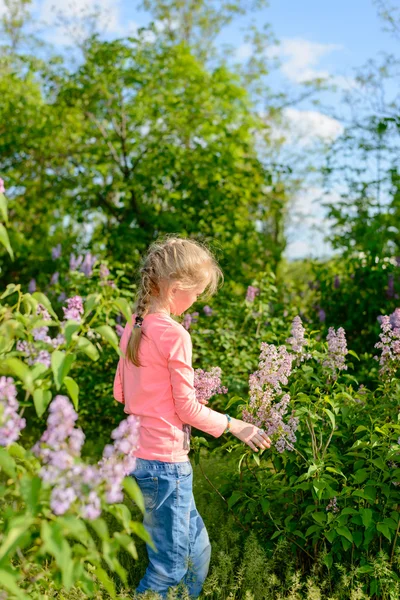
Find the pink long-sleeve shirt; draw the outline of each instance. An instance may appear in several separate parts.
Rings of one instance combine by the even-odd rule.
[[[218,438],[227,427],[227,418],[222,414],[213,410],[196,400],[194,384],[194,371],[192,367],[192,345],[190,333],[180,324],[164,313],[152,313],[145,316],[142,325],[142,334],[139,350],[139,359],[142,366],[137,367],[125,358],[120,357],[114,379],[113,394],[115,399],[124,404],[124,413],[140,416],[139,443],[134,455],[139,458],[169,462],[183,462],[188,460],[189,445],[186,438],[189,424]],[[132,323],[127,322],[120,341],[120,348],[125,353],[136,314],[133,314]]]

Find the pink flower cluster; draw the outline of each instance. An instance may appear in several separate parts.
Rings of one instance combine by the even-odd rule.
[[[333,379],[337,379],[337,371],[347,370],[347,366],[345,363],[345,357],[348,352],[345,331],[342,327],[338,328],[337,332],[335,332],[334,328],[330,327],[327,335],[328,349],[328,357],[324,360],[323,365],[324,366],[331,371],[332,377]]]
[[[258,296],[260,291],[259,288],[249,285],[247,289],[246,298],[245,298],[247,302],[253,302],[256,296],[257,294]]]
[[[52,487],[50,505],[55,515],[62,515],[74,505],[81,517],[88,519],[97,519],[101,513],[101,499],[104,493],[107,503],[121,502],[123,498],[121,487],[123,478],[134,470],[136,459],[131,455],[137,446],[138,430],[138,420],[132,414],[111,433],[115,443],[105,446],[102,459],[95,465],[88,465],[78,461],[85,436],[81,429],[74,426],[78,416],[68,398],[58,394],[50,404],[46,430],[39,441],[33,446],[32,451],[41,461],[43,465],[39,474],[43,481]]]
[[[184,316],[183,323],[182,323],[184,327],[188,330],[190,327],[191,323],[196,323],[198,318],[199,314],[198,312],[194,312],[192,313],[186,313]]]
[[[381,375],[391,377],[395,374],[399,367],[400,361],[400,322],[399,318],[400,314],[400,309],[397,309],[390,317],[385,315],[380,318],[381,324],[380,342],[375,343],[375,347],[382,351],[380,358],[377,356],[373,357],[379,361],[381,367],[379,371]]]
[[[242,411],[242,419],[264,429],[274,444],[278,452],[282,453],[285,449],[292,450],[296,439],[295,432],[298,426],[299,419],[292,414],[286,423],[284,417],[288,411],[290,400],[290,394],[286,393],[277,401],[277,397],[283,393],[281,385],[287,385],[289,376],[291,373],[293,357],[283,345],[278,348],[271,344],[262,343],[258,370],[249,376],[250,395],[249,408]]]
[[[286,342],[291,345],[292,349],[296,356],[297,365],[298,364],[305,360],[311,359],[311,354],[304,351],[309,342],[305,338],[305,330],[302,324],[301,316],[296,316],[293,320],[292,324],[291,333],[291,337],[287,338]]]
[[[196,392],[196,399],[203,404],[208,404],[209,399],[216,394],[225,394],[229,391],[227,388],[221,385],[221,367],[214,367],[208,372],[201,369],[196,369],[194,372],[194,385]]]
[[[24,353],[28,358],[27,362],[30,366],[39,363],[44,364],[48,369],[51,364],[51,353],[46,349],[39,349],[31,342],[18,340],[16,346],[17,351]],[[33,329],[32,333],[35,341],[39,342],[43,342],[52,346],[53,349],[57,349],[60,346],[65,343],[65,336],[59,333],[55,338],[51,338],[48,334],[49,326],[42,326]],[[44,306],[39,303],[37,307],[36,314],[41,316],[42,320],[47,321],[51,321],[50,315]]]
[[[14,384],[14,378],[2,376],[0,379],[0,446],[7,446],[18,439],[21,431],[26,425],[26,420],[18,415],[19,404],[17,398],[17,390]]]
[[[81,323],[81,315],[84,313],[82,297],[77,295],[71,298],[67,299],[67,308],[63,307],[64,314],[65,320],[74,320]]]

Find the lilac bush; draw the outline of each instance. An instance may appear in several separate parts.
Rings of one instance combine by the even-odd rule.
[[[83,430],[74,426],[78,416],[68,398],[62,395],[57,395],[49,406],[49,415],[47,421],[47,428],[39,440],[32,448],[33,454],[40,459],[42,465],[39,474],[43,482],[51,486],[50,506],[55,515],[62,515],[74,506],[80,516],[87,519],[95,519],[101,515],[101,499],[103,494],[107,503],[123,502],[122,484],[123,478],[134,470],[136,462],[133,452],[137,449],[139,426],[139,419],[131,414],[110,435],[116,442],[105,446],[102,459],[95,465],[86,465],[80,461],[81,451],[85,437]]]
[[[221,367],[214,367],[208,372],[201,369],[196,369],[194,372],[194,385],[196,392],[196,399],[203,404],[208,404],[209,399],[216,394],[225,394],[229,391],[226,387],[221,385]]]
[[[26,425],[26,420],[18,415],[19,408],[19,404],[17,398],[17,390],[12,377],[1,376],[0,379],[0,446],[7,446],[18,439],[21,431]]]
[[[399,322],[400,310],[398,309],[390,316],[382,316],[380,320],[381,326],[380,341],[375,344],[375,347],[381,350],[381,357],[375,356],[375,360],[379,360],[381,376],[385,376],[389,378],[394,376],[399,367],[400,353],[400,331]]]
[[[289,409],[290,393],[283,393],[282,385],[287,385],[292,369],[293,356],[287,350],[285,346],[276,347],[262,342],[258,370],[251,374],[249,378],[250,397],[248,408],[242,409],[242,419],[264,429],[278,451],[282,453],[285,449],[292,450],[296,439],[295,433],[297,429],[299,420],[292,413],[286,423],[284,418]]]
[[[328,347],[328,356],[323,362],[323,364],[329,371],[333,380],[337,380],[337,372],[343,370],[347,370],[347,366],[345,363],[345,357],[348,352],[346,338],[344,329],[341,327],[335,332],[334,328],[330,327],[327,337]]]

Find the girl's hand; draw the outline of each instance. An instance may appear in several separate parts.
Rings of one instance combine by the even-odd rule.
[[[265,432],[259,433],[258,434],[259,428],[249,423],[243,421],[239,419],[231,418],[230,429],[231,433],[236,437],[256,451],[258,451],[257,446],[264,449],[271,447],[271,441]]]

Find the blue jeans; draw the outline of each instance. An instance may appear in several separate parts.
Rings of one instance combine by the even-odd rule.
[[[149,562],[146,571],[135,591],[139,593],[149,590],[155,591],[166,599],[168,589],[173,586],[177,586],[181,581],[186,585],[192,598],[198,598],[208,572],[211,553],[211,546],[205,525],[196,507],[192,489],[193,473],[190,461],[173,463],[137,458],[135,470],[129,475],[135,478],[144,496],[145,510],[143,525],[150,535],[156,547],[156,552],[146,543]]]

